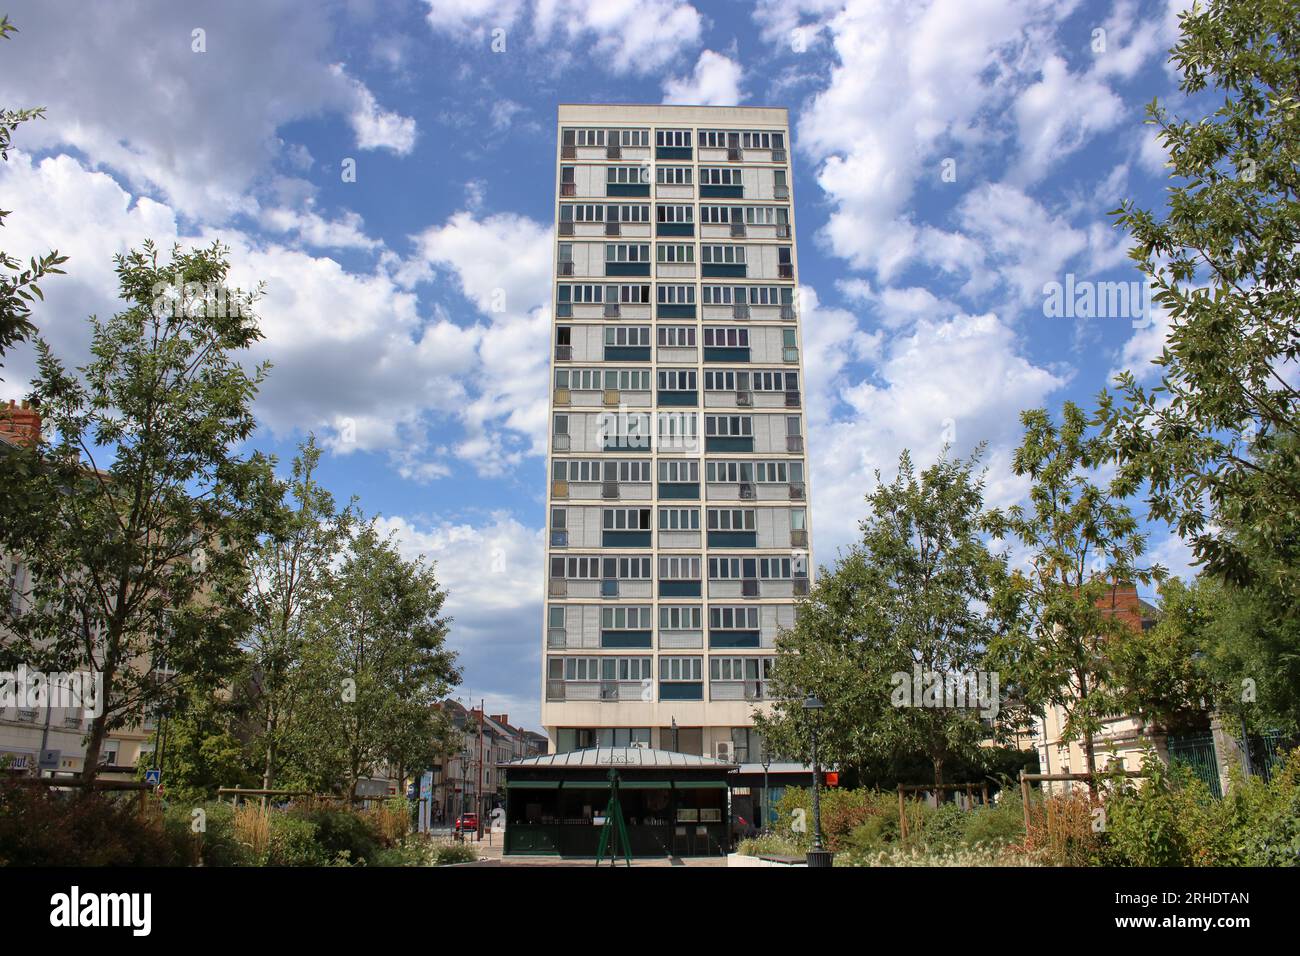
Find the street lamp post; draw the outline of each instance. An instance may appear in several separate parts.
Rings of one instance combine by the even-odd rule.
[[[819,799],[820,781],[820,770],[818,754],[818,730],[820,711],[825,708],[823,702],[814,695],[809,694],[803,703],[803,709],[809,713],[811,726],[813,785],[812,803],[814,832],[812,849],[807,853],[807,867],[829,867],[833,865],[833,853],[823,848],[820,821],[820,803]]]
[[[764,779],[762,797],[762,810],[763,818],[760,833],[767,834],[771,816],[769,801],[769,770],[771,762],[771,754],[765,741],[761,751],[761,763],[764,773]]]

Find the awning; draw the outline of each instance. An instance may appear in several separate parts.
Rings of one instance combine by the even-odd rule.
[[[725,781],[709,780],[676,780],[673,784],[674,787],[680,789],[727,789],[729,784]]]
[[[670,789],[672,785],[670,781],[644,780],[620,780],[620,789]]]
[[[560,782],[552,780],[511,780],[507,782],[507,789],[560,789]]]

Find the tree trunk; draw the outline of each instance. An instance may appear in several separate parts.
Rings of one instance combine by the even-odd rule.
[[[86,748],[80,780],[87,784],[93,783],[97,777],[99,770],[100,754],[107,734],[108,702],[111,698],[113,686],[113,672],[106,670],[102,672],[102,689],[97,701],[99,713],[92,721],[90,733]],[[90,787],[86,787],[84,792],[88,792]]]
[[[932,757],[934,769],[934,780],[936,787],[941,787],[943,783],[943,770],[944,760],[942,756]],[[936,798],[940,797],[940,793],[937,789],[936,794]]]

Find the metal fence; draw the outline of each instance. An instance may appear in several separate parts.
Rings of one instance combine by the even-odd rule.
[[[1223,797],[1213,735],[1210,731],[1204,732],[1181,735],[1172,735],[1167,738],[1167,746],[1170,764],[1180,763],[1190,768],[1198,778],[1202,780],[1216,797]]]

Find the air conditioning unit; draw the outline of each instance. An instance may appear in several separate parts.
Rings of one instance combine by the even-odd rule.
[[[753,397],[751,392],[747,391],[738,391],[736,394],[736,405],[742,407],[750,407],[753,403]]]
[[[730,762],[734,762],[734,744],[730,741],[717,741],[715,744],[715,758],[719,760]]]

